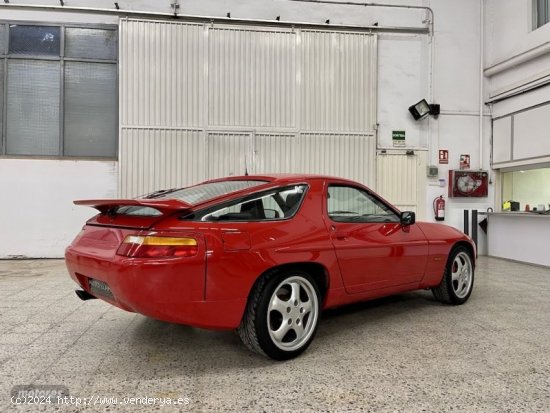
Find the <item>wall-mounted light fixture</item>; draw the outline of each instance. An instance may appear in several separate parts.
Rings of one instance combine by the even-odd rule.
[[[429,115],[436,117],[440,114],[440,104],[430,104],[424,99],[415,104],[409,107],[409,110],[415,120],[419,120],[424,118]]]

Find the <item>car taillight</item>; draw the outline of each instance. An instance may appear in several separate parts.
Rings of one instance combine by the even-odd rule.
[[[185,237],[146,236],[128,235],[118,249],[116,254],[123,256],[137,258],[170,258],[189,257],[196,256],[198,252],[198,244],[196,239]]]

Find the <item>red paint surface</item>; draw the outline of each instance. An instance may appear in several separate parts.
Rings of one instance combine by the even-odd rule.
[[[124,203],[128,200],[79,202],[82,206],[153,205],[162,210],[162,217],[138,217],[98,215],[90,220],[66,251],[66,262],[71,277],[84,289],[89,291],[88,277],[103,281],[109,285],[115,298],[104,300],[121,308],[158,319],[205,328],[236,328],[242,318],[249,293],[258,277],[273,268],[283,265],[315,264],[324,269],[329,284],[323,298],[323,308],[439,285],[442,277],[448,254],[456,242],[463,242],[475,249],[470,238],[454,228],[439,224],[419,223],[405,227],[398,223],[351,223],[333,222],[326,213],[327,188],[330,183],[346,184],[365,189],[363,185],[342,179],[307,175],[274,175],[257,177],[232,177],[227,179],[262,179],[269,182],[244,191],[226,195],[195,206],[184,205],[172,200],[145,199]],[[251,222],[202,222],[177,219],[181,210],[199,210],[227,200],[269,188],[306,183],[309,187],[299,211],[292,219]],[[126,235],[160,235],[176,237],[191,237],[198,240],[198,254],[192,257],[162,259],[121,257],[115,254]]]

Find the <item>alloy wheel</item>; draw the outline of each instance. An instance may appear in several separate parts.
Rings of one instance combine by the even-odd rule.
[[[279,349],[287,351],[292,351],[300,348],[306,343],[314,332],[319,314],[318,298],[314,286],[306,279],[299,276],[292,276],[282,281],[275,289],[271,297],[268,308],[267,317],[267,323],[270,336],[273,342]]]

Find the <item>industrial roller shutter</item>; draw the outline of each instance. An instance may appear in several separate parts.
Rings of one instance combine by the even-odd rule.
[[[352,178],[374,187],[376,180],[376,55],[377,35],[364,31],[336,31],[262,26],[154,21],[127,19],[120,22],[120,146],[120,195],[128,198],[163,188],[188,185],[210,178],[248,173],[283,172],[305,172],[329,174]]]

